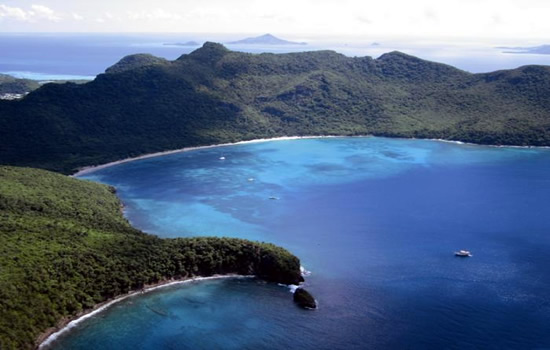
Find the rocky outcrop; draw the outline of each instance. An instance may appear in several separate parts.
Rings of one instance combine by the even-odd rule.
[[[297,288],[294,294],[294,302],[295,302],[301,307],[307,309],[316,309],[317,307],[317,303],[313,296],[306,290],[303,288]]]

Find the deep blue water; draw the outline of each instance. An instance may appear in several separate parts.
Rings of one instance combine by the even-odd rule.
[[[126,215],[135,227],[164,237],[210,235],[240,237],[271,242],[284,246],[300,257],[304,266],[313,272],[304,285],[317,297],[320,309],[307,312],[296,307],[287,288],[254,280],[217,280],[176,286],[128,299],[82,324],[55,343],[54,349],[250,349],[267,348],[326,349],[441,349],[445,348],[522,349],[550,347],[550,176],[550,150],[487,147],[431,141],[376,138],[334,138],[267,142],[193,151],[126,163],[90,173],[85,178],[115,185],[126,206]],[[453,250],[470,249],[474,256],[466,259],[453,257]]]

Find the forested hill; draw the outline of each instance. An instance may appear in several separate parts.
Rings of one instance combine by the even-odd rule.
[[[0,167],[0,349],[4,350],[33,348],[36,337],[65,317],[70,316],[112,297],[167,279],[233,273],[255,275],[265,280],[288,284],[301,281],[299,260],[287,251],[274,245],[227,238],[193,238],[163,239],[143,233],[131,227],[121,214],[120,204],[111,187],[36,169],[9,167]]]
[[[23,94],[38,88],[41,85],[36,81],[25,79],[18,79],[14,77],[4,74],[0,74],[0,96],[4,94]]]
[[[427,61],[398,52],[387,53],[376,59],[365,57],[352,58],[330,51],[277,54],[252,54],[230,51],[220,44],[206,43],[203,47],[172,62],[146,55],[126,58],[88,84],[45,85],[20,101],[0,102],[0,163],[33,166],[69,173],[81,166],[103,163],[141,154],[191,146],[286,135],[373,135],[449,139],[486,144],[531,145],[550,145],[550,66],[526,66],[511,70],[482,74],[473,74],[445,65]]]

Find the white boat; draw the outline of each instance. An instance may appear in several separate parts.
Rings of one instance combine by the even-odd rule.
[[[470,251],[466,250],[459,250],[454,252],[455,256],[462,257],[471,257],[472,255]]]
[[[225,160],[225,158],[226,157],[222,156],[218,158],[221,160]]]
[[[248,178],[248,181],[251,182],[255,181],[255,179],[253,178]]]

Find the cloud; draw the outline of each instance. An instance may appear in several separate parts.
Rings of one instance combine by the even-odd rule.
[[[41,5],[32,5],[31,8],[32,10],[28,12],[31,17],[39,19],[44,19],[56,22],[57,21],[61,20],[61,17],[57,14],[51,9],[45,6]]]
[[[151,11],[129,12],[128,14],[128,18],[134,20],[144,20],[142,19],[151,20],[181,20],[183,17],[177,13],[169,12],[160,8],[158,8]]]
[[[72,31],[113,31],[164,32],[169,31],[235,33],[255,33],[274,32],[279,34],[344,36],[376,38],[433,38],[444,40],[451,38],[489,39],[493,38],[547,40],[550,27],[548,16],[550,9],[550,0],[394,0],[375,1],[371,0],[281,0],[273,2],[255,0],[159,0],[155,2],[144,0],[101,0],[91,1],[77,0],[73,1],[53,0],[0,0],[0,21],[11,24],[5,28],[12,31],[32,29],[36,31],[47,30]],[[97,26],[98,20],[104,25]]]
[[[15,7],[5,6],[7,5],[0,4],[0,19],[7,18],[5,19],[10,19],[22,21],[26,21],[29,20],[27,13],[23,9]]]
[[[360,15],[355,17],[355,19],[361,23],[367,24],[371,24],[374,22],[371,19],[365,16]]]
[[[33,5],[27,10],[17,7],[11,7],[0,3],[0,19],[8,19],[17,21],[28,22],[35,22],[39,20],[44,20],[58,22],[63,18],[50,8],[42,5]]]
[[[71,15],[73,19],[77,21],[81,21],[84,20],[84,17],[77,13],[72,13]]]
[[[437,14],[436,11],[430,8],[426,8],[424,11],[424,16],[426,20],[438,21],[438,19],[439,19]]]

